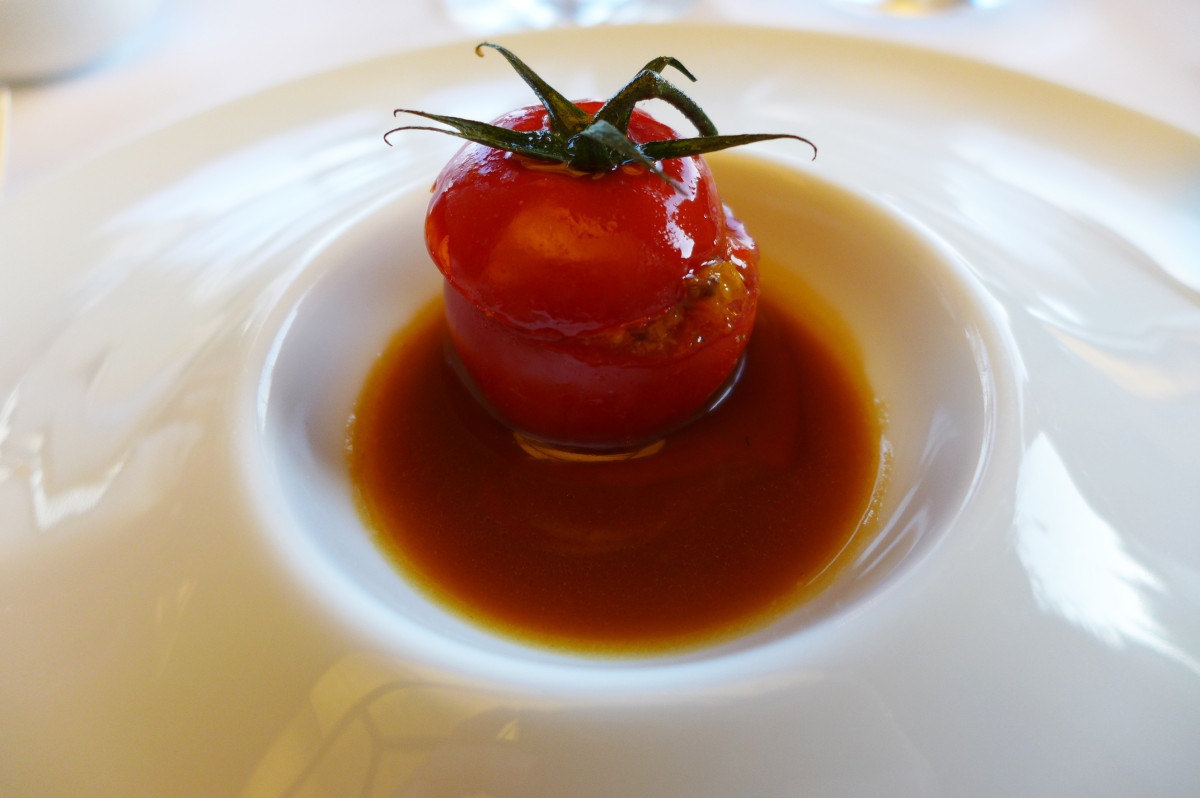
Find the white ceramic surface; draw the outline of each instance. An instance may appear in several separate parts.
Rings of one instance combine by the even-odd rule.
[[[319,392],[304,394],[295,355],[311,344],[315,361],[351,374],[368,356],[359,345],[387,329],[381,311],[356,313],[361,279],[395,287],[397,324],[438,285],[413,240],[424,189],[454,144],[429,134],[389,150],[380,140],[398,104],[484,118],[529,100],[500,58],[478,61],[465,46],[394,57],[306,80],[204,115],[0,207],[0,641],[0,793],[97,795],[950,796],[1194,794],[1200,771],[1193,749],[1200,727],[1200,457],[1200,140],[1094,99],[966,61],[854,39],[755,30],[624,28],[509,38],[506,42],[570,95],[605,94],[654,54],[673,53],[701,78],[692,92],[725,130],[797,130],[822,145],[817,163],[775,144],[757,152],[886,208],[931,249],[922,279],[930,317],[894,336],[941,347],[924,372],[970,388],[957,400],[909,383],[913,405],[972,420],[957,456],[974,469],[948,497],[918,554],[819,618],[727,652],[646,663],[584,661],[480,645],[403,617],[342,566],[372,555],[362,547],[323,552],[311,516],[340,499],[336,458],[321,459],[337,432],[304,426],[350,401],[353,384],[314,373]],[[903,388],[894,365],[867,359],[875,379]],[[929,430],[930,458],[956,442]],[[316,320],[346,318],[323,340]],[[945,336],[948,317],[962,319],[961,339]],[[901,311],[915,294],[894,278]],[[392,256],[396,272],[363,266]]]
[[[159,6],[159,0],[0,0],[0,82],[31,81],[57,77],[87,65],[109,52],[149,18]]]

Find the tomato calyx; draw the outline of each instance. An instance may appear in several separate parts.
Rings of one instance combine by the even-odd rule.
[[[661,73],[671,66],[692,81],[697,79],[675,58],[663,55],[647,63],[633,78],[594,113],[589,113],[554,89],[508,49],[486,41],[476,46],[476,54],[482,56],[484,47],[500,52],[537,97],[548,113],[546,130],[519,131],[467,119],[409,109],[396,109],[393,115],[410,114],[447,126],[404,125],[387,132],[384,139],[397,132],[407,130],[429,130],[459,137],[482,145],[541,160],[559,163],[579,172],[607,172],[628,164],[640,164],[668,183],[676,182],[659,168],[659,161],[700,155],[747,144],[774,139],[794,139],[810,145],[816,158],[816,146],[809,140],[793,134],[746,134],[722,135],[700,107]],[[636,142],[630,138],[628,130],[635,104],[647,99],[660,99],[678,110],[701,134],[695,137]]]

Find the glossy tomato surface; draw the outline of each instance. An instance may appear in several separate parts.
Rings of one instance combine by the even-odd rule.
[[[733,372],[750,334],[757,295],[757,249],[722,203],[708,165],[699,157],[664,160],[660,166],[682,189],[635,165],[589,174],[470,142],[458,152],[437,178],[426,220],[426,245],[446,280],[446,307],[452,339],[471,382],[499,417],[521,431],[555,443],[584,446],[623,446],[654,438],[698,413]],[[677,137],[672,130],[636,109],[628,133],[635,142]],[[495,124],[521,130],[544,129],[547,112],[538,105],[502,116]],[[599,103],[579,103],[591,113]]]

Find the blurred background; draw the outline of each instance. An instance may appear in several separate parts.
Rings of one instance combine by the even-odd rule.
[[[1077,88],[1200,134],[1200,4],[1191,0],[685,0],[459,0],[0,0],[0,83],[10,87],[3,190],[11,197],[57,172],[196,113],[280,83],[380,55],[449,42],[499,36],[507,32],[559,26],[668,21],[752,25],[825,31],[899,41],[979,59]],[[0,109],[7,104],[0,88]]]

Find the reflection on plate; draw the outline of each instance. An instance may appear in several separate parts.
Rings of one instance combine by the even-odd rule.
[[[304,505],[316,513],[338,498],[344,476],[312,453],[338,447],[341,430],[318,426],[262,447],[290,329],[322,345],[365,339],[390,325],[381,313],[356,315],[354,293],[325,290],[358,264],[394,262],[395,271],[367,270],[392,297],[397,327],[439,287],[414,242],[425,190],[454,143],[415,135],[391,150],[380,139],[397,104],[481,118],[530,101],[500,59],[477,61],[466,45],[384,59],[274,90],[193,120],[3,207],[0,229],[0,636],[7,652],[0,662],[0,791],[10,794],[151,795],[965,795],[1188,795],[1200,778],[1193,742],[1200,723],[1200,497],[1200,212],[1200,140],[1117,108],[1046,84],[945,56],[845,38],[730,28],[625,28],[515,37],[505,42],[572,96],[604,95],[614,75],[664,52],[677,56],[701,79],[693,93],[725,130],[797,130],[819,142],[822,156],[811,166],[787,146],[759,145],[757,154],[884,207],[944,255],[946,306],[964,311],[963,337],[991,408],[989,443],[962,502],[913,559],[843,606],[767,640],[701,657],[635,663],[580,660],[476,643],[402,616],[374,597],[393,589],[389,569],[338,582],[297,505],[270,486],[282,463],[304,465]],[[359,386],[338,378],[308,413],[334,412]],[[325,342],[299,309],[316,300],[336,319]],[[333,542],[347,558],[372,556],[363,540]],[[927,341],[905,328],[896,340]]]

